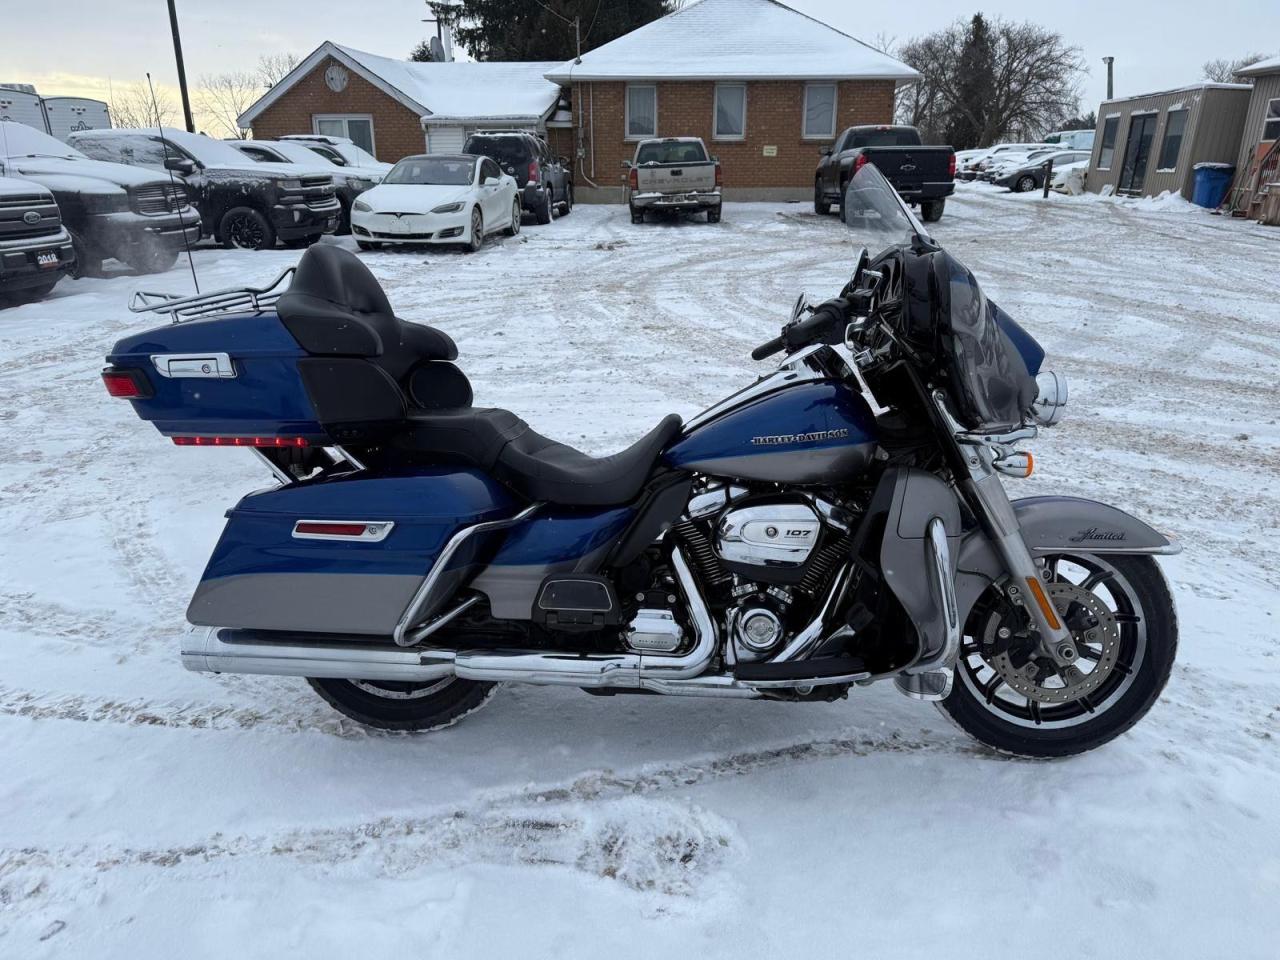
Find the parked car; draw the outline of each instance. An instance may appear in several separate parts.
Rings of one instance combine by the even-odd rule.
[[[965,171],[963,179],[969,180],[980,179],[981,175],[992,167],[1007,160],[1014,154],[1025,154],[1038,149],[1052,149],[1054,145],[1042,143],[1006,143],[993,146],[987,150],[986,154],[975,161],[970,161]]]
[[[319,156],[337,166],[355,168],[384,176],[392,169],[393,164],[377,160],[375,156],[350,139],[345,137],[317,134],[297,134],[282,136],[279,140],[301,143]]]
[[[544,140],[527,132],[512,130],[487,130],[474,133],[465,141],[463,153],[490,157],[509,175],[513,177],[522,193],[523,208],[533,213],[539,225],[549,223],[556,214],[565,215],[571,212],[574,200],[571,162],[566,158],[555,157]]]
[[[360,168],[350,167],[336,167],[297,141],[227,140],[231,145],[255,161],[274,164],[293,164],[300,167],[305,167],[321,175],[332,175],[337,196],[342,208],[337,234],[350,234],[350,212],[354,198],[383,180],[384,173],[370,175]]]
[[[702,140],[696,137],[646,139],[638,143],[632,161],[623,161],[623,167],[628,170],[625,196],[633,223],[642,223],[647,212],[706,212],[708,223],[720,222],[722,209],[722,172],[718,158],[709,155]]]
[[[1051,155],[1062,151],[1062,148],[1051,145],[1023,151],[1011,151],[1000,155],[981,172],[979,179],[989,183],[993,183],[1010,171],[1021,168],[1029,163],[1039,162]]]
[[[1047,134],[1044,139],[1046,143],[1055,144],[1061,147],[1087,151],[1091,151],[1094,143],[1095,132],[1093,128],[1078,129],[1058,131]]]
[[[41,299],[51,291],[62,276],[70,271],[74,263],[73,243],[61,221],[59,210],[51,192],[37,183],[0,176],[0,307],[7,301],[26,302]]]
[[[1069,149],[1066,150],[1037,151],[1029,155],[1023,160],[998,167],[992,182],[999,186],[1004,186],[1015,192],[1026,192],[1044,187],[1045,164],[1051,162],[1056,167],[1060,164],[1070,164],[1090,160],[1090,151]]]
[[[352,205],[352,231],[361,250],[375,249],[384,245],[463,244],[472,252],[479,250],[486,236],[502,229],[511,237],[519,233],[522,208],[515,178],[502,172],[494,159],[469,155],[432,154],[407,157],[398,162],[379,185],[362,194]]]
[[[1084,191],[1087,174],[1090,162],[1087,154],[1084,160],[1060,166],[1055,165],[1050,188],[1061,193],[1072,195],[1078,195]]]
[[[125,165],[91,159],[75,147],[23,124],[0,121],[0,174],[41,184],[52,193],[75,250],[74,275],[94,275],[100,272],[104,259],[115,257],[141,273],[159,272],[170,268],[186,242],[195,243],[200,239],[201,216],[189,202],[183,182]]]
[[[204,232],[228,248],[273,249],[278,238],[288,246],[302,247],[337,229],[341,213],[332,176],[288,163],[269,167],[257,163],[223,141],[171,128],[97,130],[73,133],[69,141],[90,156],[160,171],[172,172],[184,180],[205,224]]]
[[[814,191],[814,212],[825,216],[834,203],[843,210],[845,187],[854,174],[866,163],[872,162],[905,201],[920,208],[922,217],[926,222],[935,222],[942,217],[946,198],[953,193],[956,164],[955,151],[949,146],[927,146],[922,144],[918,130],[910,126],[873,125],[851,127],[842,132],[833,148],[825,148],[815,174]]]

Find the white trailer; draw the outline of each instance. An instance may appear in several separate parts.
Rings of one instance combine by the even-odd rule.
[[[47,120],[44,111],[42,98],[31,88],[23,84],[24,89],[19,89],[19,85],[6,86],[0,84],[0,121],[11,121],[24,124],[45,133],[49,132]]]
[[[106,102],[87,98],[73,97],[47,97],[42,100],[49,133],[60,140],[65,140],[73,132],[95,129],[108,129],[112,126]]]

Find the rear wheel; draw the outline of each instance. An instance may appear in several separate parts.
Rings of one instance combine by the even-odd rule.
[[[831,203],[826,197],[821,185],[821,181],[816,181],[814,189],[814,210],[816,215],[823,216],[829,215],[831,210]]]
[[[634,224],[642,224],[644,221],[644,212],[633,205],[629,205],[631,221]]]
[[[308,683],[327,702],[342,714],[362,724],[380,729],[410,731],[432,731],[451,726],[484,705],[497,692],[498,684],[448,677],[440,680],[421,683],[364,680],[308,679]]]
[[[721,211],[722,209],[720,205],[707,208],[707,223],[719,223],[721,219]]]
[[[925,222],[937,222],[942,218],[945,205],[945,200],[937,200],[933,201],[923,202],[920,206],[922,218]]]
[[[270,249],[275,246],[276,234],[272,225],[260,212],[248,207],[235,207],[222,216],[218,232],[224,247],[257,250]]]
[[[562,203],[561,216],[567,215],[572,212],[574,201],[574,197],[573,184],[570,182],[566,184],[566,190],[565,197]]]
[[[1156,562],[1150,557],[1103,556],[1062,554],[1042,559],[1044,587],[1074,639],[1080,656],[1074,664],[1060,667],[1039,652],[1037,636],[1030,631],[1028,616],[993,587],[976,606],[967,623],[951,692],[938,706],[971,736],[999,751],[1031,758],[1065,757],[1096,748],[1127,731],[1149,711],[1168,681],[1176,653],[1177,623],[1172,597]]]

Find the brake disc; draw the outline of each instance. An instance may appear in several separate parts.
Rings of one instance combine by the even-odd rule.
[[[1092,668],[1086,672],[1075,665],[1059,667],[1046,657],[1037,655],[1018,657],[1021,663],[1014,663],[1019,651],[1011,646],[985,660],[1002,676],[1007,685],[1018,694],[1045,704],[1060,704],[1085,698],[1102,685],[1113,672],[1120,650],[1120,630],[1112,610],[1097,595],[1070,582],[1061,581],[1045,584],[1045,589],[1060,617],[1070,630],[1077,646],[1087,646],[1092,657],[1098,655]],[[1002,625],[1002,617],[992,617],[987,625],[982,645],[989,649],[997,644],[996,632]],[[1055,680],[1062,685],[1048,686],[1045,681]],[[1032,645],[1038,642],[1033,636],[1026,641]]]

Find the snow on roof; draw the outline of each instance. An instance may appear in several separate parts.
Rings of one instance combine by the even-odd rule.
[[[467,62],[421,63],[384,57],[326,41],[238,118],[244,128],[304,76],[308,74],[328,55],[362,76],[430,123],[469,120],[483,121],[510,120],[535,121],[548,114],[559,100],[559,86],[544,79],[544,74],[558,64],[545,62]]]
[[[892,79],[902,84],[920,78],[916,70],[846,34],[774,0],[699,0],[582,55],[582,63],[566,62],[547,73],[547,79],[560,83],[578,80],[661,79]]]
[[[1113,98],[1103,102],[1102,106],[1139,100],[1181,92],[1188,92],[1209,89],[1238,90],[1250,90],[1251,86],[1247,84],[1204,81],[1169,89]]]
[[[1276,72],[1280,72],[1280,56],[1276,56],[1255,63],[1236,71],[1236,76],[1256,76]]]

